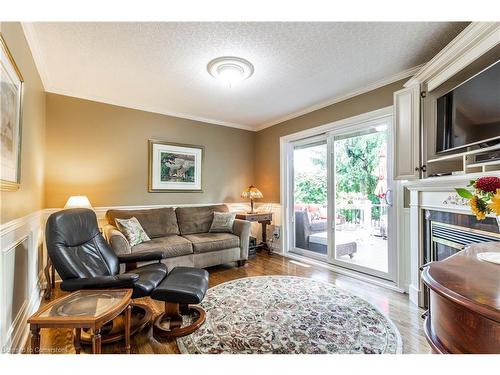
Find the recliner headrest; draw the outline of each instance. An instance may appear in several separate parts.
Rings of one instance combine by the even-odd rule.
[[[95,212],[86,208],[73,208],[56,212],[50,215],[47,222],[47,241],[53,244],[58,244],[71,247],[80,245],[89,241],[97,235],[100,234],[98,226],[97,219]]]

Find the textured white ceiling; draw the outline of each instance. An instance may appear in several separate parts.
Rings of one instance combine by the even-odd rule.
[[[466,23],[286,23],[282,22],[260,23],[114,23],[24,23],[26,34],[47,91],[134,108],[255,130],[264,127],[328,101],[389,78],[429,60],[465,27]],[[207,73],[206,66],[211,59],[224,55],[233,55],[248,59],[255,67],[254,76],[238,85],[230,88],[224,86]]]

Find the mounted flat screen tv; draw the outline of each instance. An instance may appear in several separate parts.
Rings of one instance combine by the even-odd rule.
[[[476,145],[487,147],[500,143],[500,60],[437,99],[437,126],[436,153],[459,150],[468,146]]]

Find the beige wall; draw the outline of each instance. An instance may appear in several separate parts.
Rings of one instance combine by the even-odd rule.
[[[14,192],[0,192],[0,223],[4,223],[26,215],[43,208],[44,168],[45,115],[45,94],[44,89],[22,29],[20,23],[1,22],[0,30],[13,57],[24,78],[23,114],[22,129],[21,174],[21,184],[20,189]]]
[[[62,207],[70,195],[87,195],[94,206],[105,206],[237,202],[241,201],[240,195],[243,188],[253,183],[254,157],[254,132],[214,125],[100,103],[54,94],[47,94],[47,115],[45,205],[49,208]],[[147,189],[148,183],[148,153],[147,142],[150,138],[204,146],[203,193],[149,193]]]
[[[262,192],[264,196],[263,202],[280,202],[280,137],[357,115],[392,105],[393,101],[393,92],[402,88],[407,79],[405,79],[394,83],[338,103],[329,106],[290,120],[278,124],[260,131],[256,134],[255,147],[255,169],[256,185]]]

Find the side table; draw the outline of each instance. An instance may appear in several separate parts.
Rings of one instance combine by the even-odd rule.
[[[242,213],[236,213],[236,218],[239,219],[248,221],[253,222],[259,222],[262,226],[262,241],[259,245],[260,248],[267,250],[271,255],[272,249],[268,247],[267,242],[267,225],[270,225],[272,221],[272,212],[252,213]]]
[[[74,343],[76,352],[79,355],[81,348],[80,340],[81,334],[81,329],[90,329],[92,333],[92,348],[94,354],[101,354],[101,327],[123,313],[125,317],[125,347],[126,353],[130,353],[130,337],[131,303],[132,289],[114,289],[112,290],[80,290],[51,302],[42,308],[28,319],[31,333],[31,349],[33,354],[40,354],[40,328],[70,328],[75,329]]]

